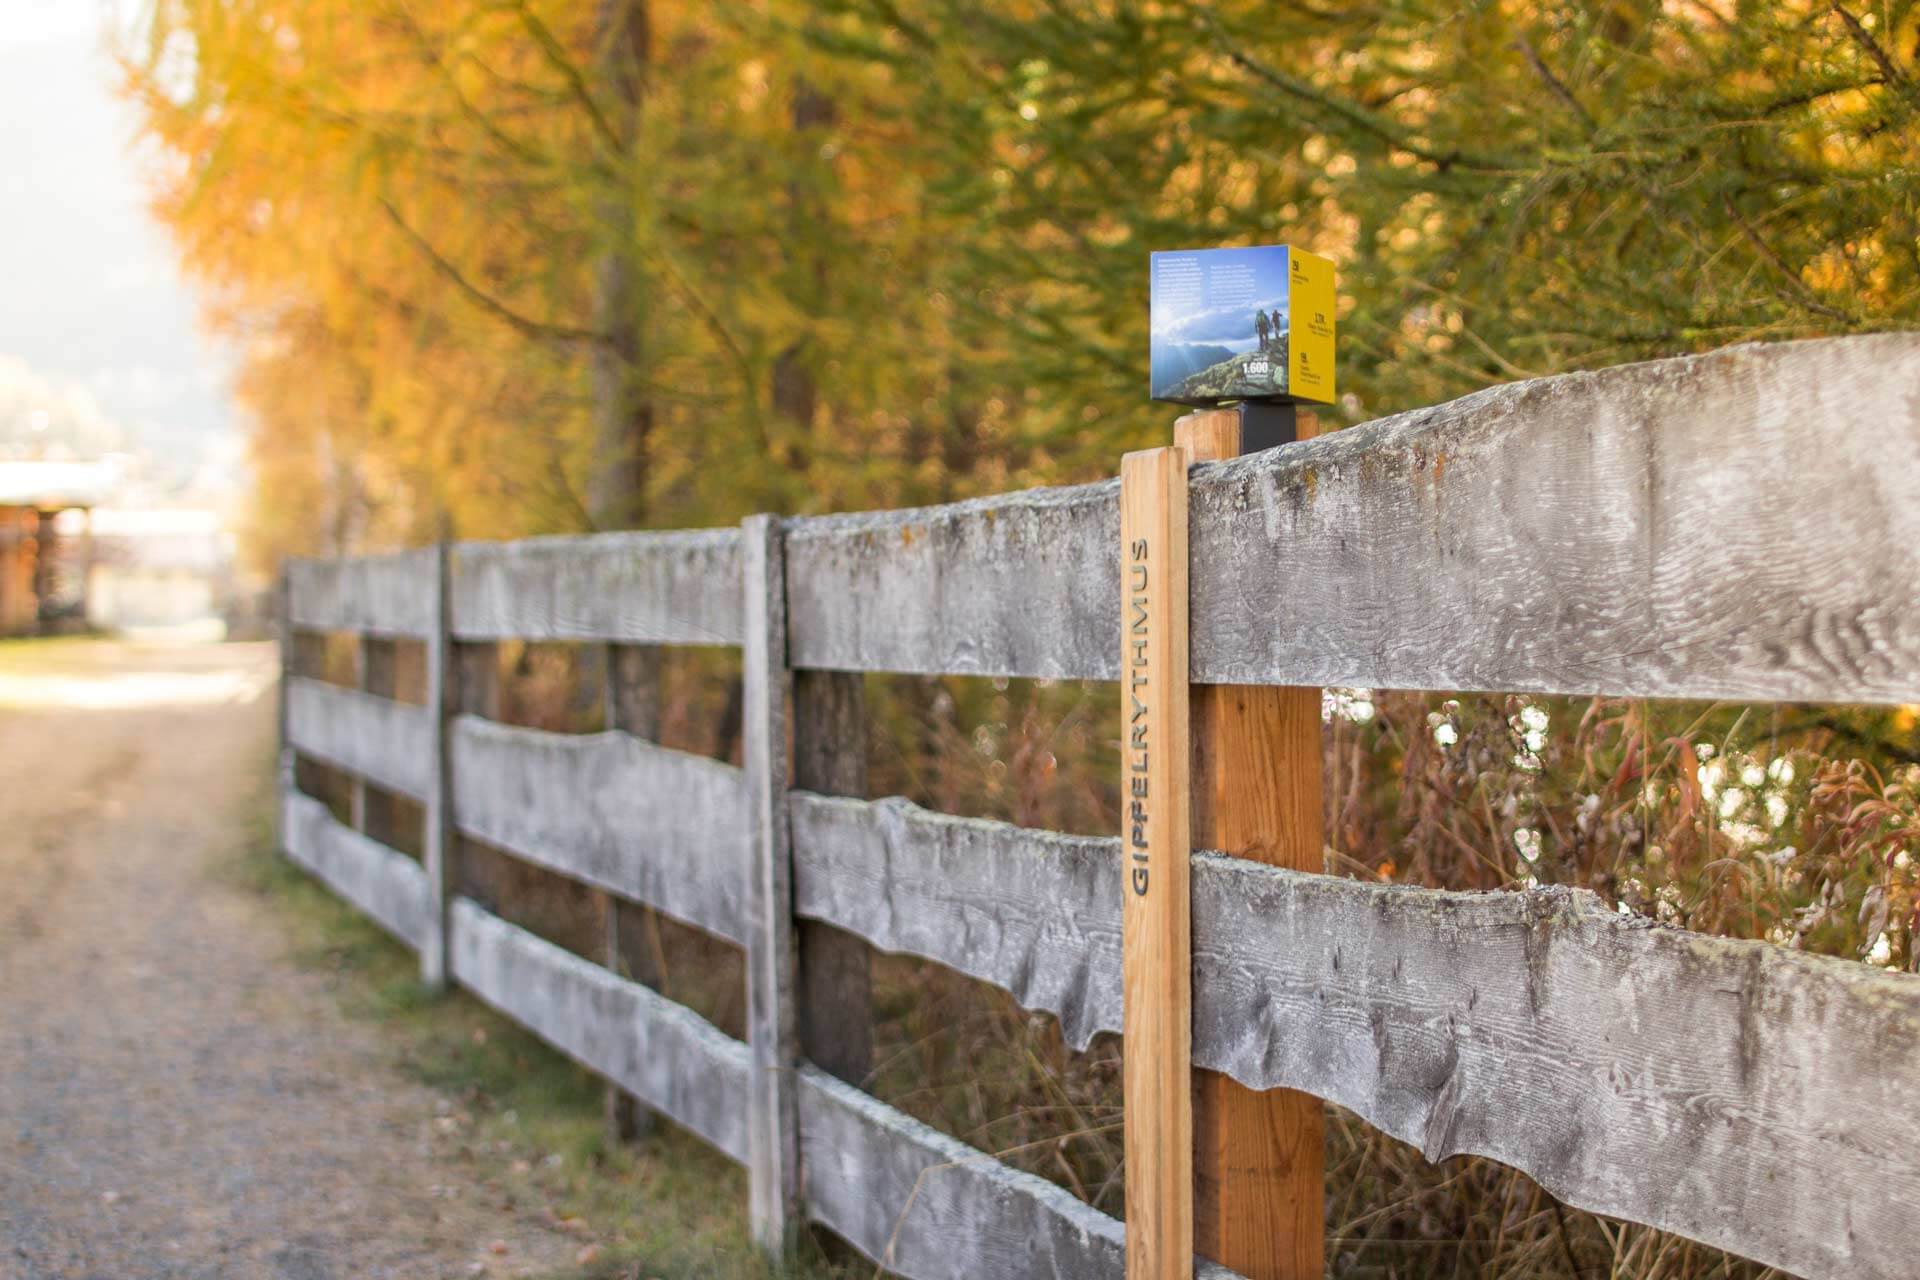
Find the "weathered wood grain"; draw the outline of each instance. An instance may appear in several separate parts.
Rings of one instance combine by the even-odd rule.
[[[1888,334],[1766,345],[1519,383],[1239,460],[1197,467],[1192,476],[1193,679],[1200,682],[1595,693],[1636,696],[1880,702],[1920,702],[1920,503],[1920,334]],[[1117,487],[1110,482],[931,508],[797,521],[789,537],[793,664],[807,667],[1115,679]]]
[[[295,628],[318,631],[337,630],[387,636],[426,638],[431,632],[436,549],[422,548],[392,554],[339,560],[290,559],[285,567],[291,621]]]
[[[556,734],[460,715],[451,726],[450,743],[453,824],[461,833],[505,850],[525,860],[654,907],[682,921],[744,946],[748,933],[745,906],[748,874],[746,797],[740,768],[652,744],[618,730],[589,735]]]
[[[457,876],[457,837],[452,828],[448,736],[457,690],[454,649],[447,626],[449,552],[443,542],[434,547],[434,584],[430,633],[425,643],[426,711],[429,726],[427,770],[429,786],[423,817],[422,861],[426,876],[430,902],[428,935],[421,948],[421,981],[429,991],[444,991],[449,976],[450,912]]]
[[[1805,1275],[1902,1277],[1910,1273],[1910,1210],[1920,1193],[1920,979],[1750,941],[1699,936],[1608,912],[1592,894],[1556,889],[1510,894],[1437,893],[1299,873],[1209,854],[1194,860],[1194,1062],[1256,1089],[1295,1088],[1337,1103],[1436,1159],[1461,1152],[1487,1155],[1525,1171],[1570,1204],[1662,1228]],[[793,804],[798,911],[1006,987],[1025,1005],[1059,1014],[1072,1044],[1120,1027],[1118,841],[1063,837],[924,813],[900,800],[870,803],[795,794]]]
[[[888,951],[927,957],[1010,992],[1023,1006],[1053,1013],[1073,1047],[1084,1050],[1096,1033],[1120,1031],[1121,985],[1121,912],[1117,839],[1069,836],[929,812],[897,797],[871,802],[795,791],[790,797],[797,914],[830,923]]]
[[[793,913],[791,851],[787,805],[788,753],[785,581],[781,524],[775,517],[761,515],[747,518],[741,531],[743,610],[743,753],[748,844],[747,1028],[752,1066],[749,1087],[749,1197],[752,1229],[757,1242],[776,1257],[785,1256],[800,1219],[800,1155],[795,1078],[799,1057],[796,987],[797,955]]]
[[[737,1162],[747,1159],[746,1097],[749,1068],[747,1046],[727,1036],[692,1012],[639,984],[629,982],[485,911],[464,897],[452,904],[452,971],[456,980],[478,997],[588,1067],[617,1082],[658,1111],[697,1134]]]
[[[432,906],[425,872],[418,863],[337,821],[322,802],[288,788],[282,790],[280,810],[283,852],[416,951],[428,941]]]
[[[1010,1167],[915,1120],[809,1064],[798,1076],[806,1205],[811,1215],[892,1273],[914,1280],[976,1280],[980,1277],[1047,1277],[1053,1280],[1110,1279],[1125,1274],[1125,1227],[1050,1182]],[[1233,1271],[1199,1262],[1194,1274],[1202,1280],[1233,1280]]]
[[[431,789],[431,720],[427,709],[303,677],[294,677],[287,683],[288,738],[296,751],[424,803]]]
[[[1523,1169],[1567,1202],[1662,1228],[1806,1275],[1895,1277],[1911,1273],[1911,1208],[1920,1195],[1920,979],[1753,942],[1704,937],[1617,916],[1586,892],[1548,891],[1510,895],[1436,894],[1315,878],[1223,861],[1196,886],[1196,1040],[1227,1071],[1256,1088],[1286,1084],[1342,1104],[1436,1159],[1459,1151],[1487,1155]]]
[[[692,645],[737,645],[741,638],[739,534],[734,529],[685,532],[635,532],[527,539],[508,543],[459,543],[454,549],[451,609],[454,634],[461,640],[510,639]]]
[[[797,519],[788,534],[790,657],[794,667],[935,674],[1116,678],[1118,667],[1112,639],[1118,629],[1118,480],[1077,487],[1039,489],[937,507]]]

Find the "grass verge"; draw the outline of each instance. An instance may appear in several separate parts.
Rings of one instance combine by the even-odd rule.
[[[463,1159],[485,1161],[520,1213],[531,1209],[580,1240],[577,1266],[537,1280],[768,1280],[778,1274],[796,1280],[875,1274],[869,1265],[832,1264],[810,1239],[779,1272],[750,1244],[744,1171],[694,1137],[665,1122],[636,1144],[608,1144],[603,1125],[604,1084],[601,1079],[463,992],[436,997],[419,984],[414,953],[277,853],[267,804],[254,810],[249,837],[233,859],[230,875],[242,889],[269,901],[284,925],[295,963],[330,975],[339,1004],[349,1017],[379,1025],[399,1069],[441,1094],[434,1123]]]

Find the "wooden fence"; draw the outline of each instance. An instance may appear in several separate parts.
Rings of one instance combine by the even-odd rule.
[[[419,951],[429,981],[454,981],[749,1167],[755,1230],[770,1243],[808,1217],[915,1280],[1120,1274],[1122,1224],[882,1104],[803,1057],[796,934],[823,926],[950,967],[1057,1017],[1074,1046],[1121,1027],[1119,851],[1115,840],[1064,836],[839,794],[832,778],[834,673],[882,672],[1115,679],[1119,630],[1117,485],[1109,481],[898,512],[747,522],[738,530],[550,538],[288,566],[288,644],[317,631],[425,641],[430,679],[424,708],[290,674],[283,687],[287,758],[309,756],[425,805],[425,859],[416,862],[337,819],[283,775],[284,850]],[[1920,336],[1891,335],[1765,346],[1528,382],[1191,472],[1191,663],[1195,681],[1831,702],[1920,702]],[[1622,917],[1580,889],[1463,895],[1309,875],[1202,853],[1193,873],[1193,1062],[1254,1089],[1295,1088],[1339,1104],[1433,1158],[1474,1152],[1523,1170],[1568,1204],[1665,1229],[1799,1274],[1911,1280],[1920,1200],[1920,977]],[[632,646],[735,645],[744,650],[744,769],[662,748],[625,729],[568,737],[489,720],[485,644],[509,638]],[[538,938],[451,892],[448,853],[461,834],[738,944],[748,953],[748,1041],[738,1041],[654,991]],[[805,791],[789,786],[788,681],[815,682],[790,737]]]

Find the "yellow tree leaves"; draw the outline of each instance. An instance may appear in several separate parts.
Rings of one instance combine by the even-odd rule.
[[[344,550],[421,540],[442,529],[473,537],[590,527],[590,492],[612,446],[592,433],[593,402],[625,394],[653,421],[643,509],[654,524],[732,520],[746,510],[885,501],[937,487],[958,457],[921,418],[990,419],[978,406],[946,404],[958,364],[939,254],[955,226],[930,212],[901,121],[875,101],[893,82],[816,54],[802,36],[808,5],[721,6],[637,0],[648,36],[638,85],[597,44],[603,5],[544,0],[168,0],[156,9],[147,50],[126,60],[127,82],[167,160],[156,176],[155,207],[208,292],[210,324],[240,343],[263,515],[259,551]],[[630,275],[613,314],[603,306],[608,262]],[[623,117],[621,93],[638,91],[644,105]]]
[[[644,437],[631,512],[657,526],[731,522],[745,512],[898,504],[1105,472],[1120,448],[1158,436],[1166,415],[1143,396],[1143,261],[1151,247],[1292,240],[1341,259],[1344,417],[1370,416],[1518,376],[1774,336],[1913,323],[1920,310],[1917,6],[1754,6],[1570,5],[1511,0],[1444,14],[1422,0],[1384,0],[1362,12],[1239,1],[1064,5],[998,0],[157,0],[149,43],[126,64],[160,154],[155,204],[210,296],[210,320],[240,343],[273,546],[351,546],[589,527],[623,443]],[[644,19],[643,55],[621,59],[602,36],[616,10]]]

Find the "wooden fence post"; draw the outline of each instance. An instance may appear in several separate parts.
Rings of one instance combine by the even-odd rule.
[[[450,699],[446,770],[447,787],[446,822],[447,841],[446,880],[448,901],[460,894],[472,895],[491,911],[501,910],[497,857],[468,856],[469,838],[459,834],[453,798],[457,793],[457,768],[451,756],[451,721],[464,714],[498,722],[502,717],[503,705],[499,641],[461,641],[449,635],[447,673]],[[450,557],[450,574],[458,557]]]
[[[281,688],[280,693],[284,777],[294,790],[310,795],[334,795],[330,772],[315,762],[301,759],[292,747],[289,715],[290,683],[296,677],[321,678],[325,672],[325,636],[297,628],[294,622],[294,574],[283,568],[283,622]]]
[[[856,935],[820,921],[802,920],[798,923],[798,1030],[801,1052],[812,1064],[849,1083],[863,1086],[872,1066],[871,947]],[[794,787],[820,794],[866,798],[868,761],[864,680],[860,673],[797,669],[793,674]]]
[[[389,699],[396,695],[397,642],[389,638],[364,633],[358,636],[358,678],[362,692]],[[393,796],[362,778],[355,781],[353,795],[353,825],[364,834],[390,847],[395,844]]]
[[[776,517],[750,516],[742,525],[744,591],[743,694],[743,740],[750,848],[748,979],[748,1032],[750,1051],[748,1160],[752,1227],[757,1243],[777,1256],[785,1254],[799,1218],[799,1155],[796,1074],[798,1054],[794,985],[796,964],[787,793],[787,645],[783,530]]]
[[[291,747],[289,716],[290,681],[294,664],[294,636],[292,624],[291,577],[283,560],[275,591],[275,635],[279,667],[276,685],[276,718],[277,748],[275,760],[275,792],[273,801],[277,851],[284,853],[288,845],[285,817],[285,794],[294,787],[294,754]]]
[[[1195,1251],[1254,1280],[1320,1280],[1324,1265],[1324,1106],[1310,1094],[1284,1089],[1254,1092],[1221,1073],[1195,1072]],[[1321,692],[1317,688],[1199,685],[1191,693],[1193,803],[1192,846],[1303,871],[1323,871]],[[1239,456],[1241,426],[1235,410],[1211,410],[1186,415],[1176,423],[1176,440],[1196,463]]]
[[[607,644],[604,656],[604,718],[606,727],[658,743],[662,716],[662,654],[658,646]],[[635,948],[626,947],[622,925],[638,923],[650,939],[654,924],[652,908],[626,905],[614,894],[602,893],[605,957],[607,968],[657,990],[662,979],[653,949],[644,942]],[[633,1140],[653,1131],[656,1122],[653,1112],[615,1082],[608,1081],[605,1097],[606,1139],[612,1144]]]
[[[1131,1280],[1190,1280],[1193,1273],[1193,1123],[1191,1086],[1191,1001],[1188,693],[1188,542],[1186,453],[1177,446],[1127,454],[1122,460],[1120,509],[1121,599],[1121,690],[1124,740],[1122,783],[1123,969],[1123,1125],[1126,1160],[1126,1266]]]
[[[436,545],[432,606],[425,644],[426,710],[431,722],[427,803],[423,823],[423,859],[429,887],[430,905],[427,936],[421,950],[421,981],[432,991],[444,991],[449,979],[450,908],[455,881],[455,838],[452,824],[450,752],[448,738],[454,699],[450,607],[450,549],[444,541]]]
[[[347,779],[347,792],[348,824],[356,830],[364,832],[368,789],[366,781],[358,775],[350,775]],[[351,635],[354,687],[363,692],[367,691],[369,666],[368,650],[373,638],[356,630]]]

